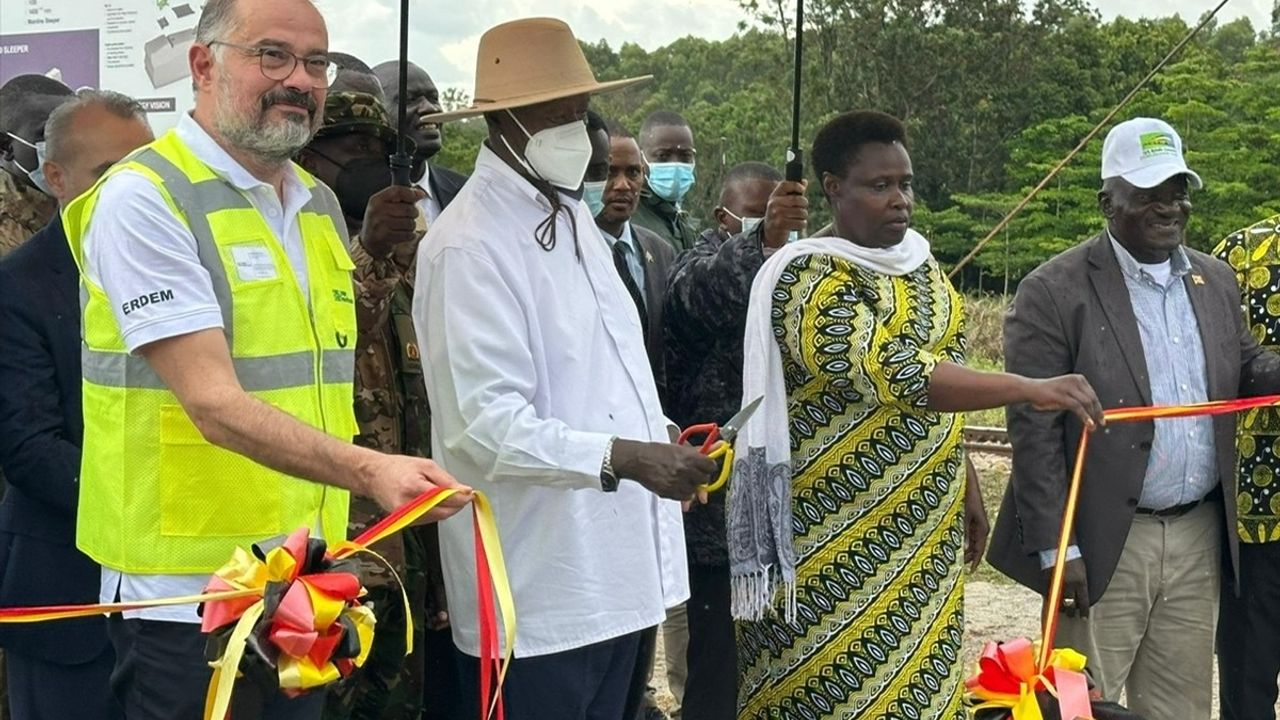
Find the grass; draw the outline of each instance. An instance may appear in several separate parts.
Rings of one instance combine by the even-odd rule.
[[[985,370],[1003,370],[1002,325],[1008,303],[1005,297],[998,295],[968,295],[964,297],[967,342],[967,364],[974,369]],[[1004,427],[1005,423],[1004,409],[995,409],[966,413],[966,423],[971,426]]]
[[[1003,369],[1003,350],[1002,335],[1003,319],[1008,307],[1008,298],[998,295],[965,295],[966,332],[968,343],[967,364],[974,369],[996,371]],[[989,521],[993,528],[1008,481],[1010,465],[1007,457],[980,454],[973,457],[979,475],[979,481]],[[1005,427],[1005,414],[1003,408],[966,413],[966,423],[971,426]],[[1014,582],[996,571],[984,561],[976,572],[967,576],[969,580],[1008,584]]]
[[[979,474],[979,483],[990,526],[994,528],[998,512],[1008,481],[1010,464],[1008,458],[991,455],[978,454],[972,457]],[[967,581],[983,581],[1001,584],[1014,584],[1013,580],[995,570],[984,560],[976,571],[967,575]]]

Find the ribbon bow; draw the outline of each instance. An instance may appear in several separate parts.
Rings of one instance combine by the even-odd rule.
[[[252,554],[239,547],[200,594],[132,602],[0,608],[0,624],[42,622],[201,602],[202,630],[211,636],[205,648],[214,671],[206,701],[205,720],[225,719],[237,674],[242,672],[269,688],[279,688],[292,697],[346,676],[364,663],[373,641],[374,615],[358,601],[364,592],[351,565],[343,561],[357,553],[367,553],[387,564],[370,546],[402,530],[457,492],[453,489],[432,488],[387,515],[356,538],[327,550],[323,541],[310,539],[306,528],[254,546]],[[481,720],[505,717],[501,689],[513,652],[517,624],[513,598],[492,507],[483,493],[476,491],[472,503],[477,579],[478,624],[481,638]],[[412,625],[406,624],[406,655],[412,650]],[[402,589],[405,617],[411,617],[409,602]]]
[[[324,541],[310,538],[306,527],[287,536],[254,545],[252,554],[238,548],[229,562],[216,572],[204,592],[209,593],[253,589],[261,592],[261,597],[206,601],[201,607],[203,631],[209,635],[206,652],[214,669],[206,709],[206,718],[225,718],[236,676],[241,671],[271,687],[278,687],[290,697],[345,677],[365,662],[372,644],[375,619],[371,610],[357,601],[364,592],[356,575],[346,570],[351,566],[328,555]]]
[[[1063,720],[1088,719],[1092,716],[1087,680],[1082,672],[1087,658],[1074,650],[1063,648],[1053,650],[1043,671],[1037,671],[1035,646],[1025,637],[1003,643],[987,642],[978,661],[979,673],[965,681],[971,713],[990,708],[1009,709],[1013,720],[1044,720],[1035,693],[1045,690],[1056,697]]]

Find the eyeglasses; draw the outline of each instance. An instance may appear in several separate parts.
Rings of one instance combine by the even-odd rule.
[[[209,47],[218,44],[239,50],[250,56],[256,56],[259,60],[261,73],[267,78],[276,81],[283,81],[293,74],[299,62],[303,64],[305,72],[313,80],[313,87],[329,87],[337,77],[339,67],[325,55],[316,55],[301,57],[281,48],[269,46],[247,46],[215,40],[208,43]]]

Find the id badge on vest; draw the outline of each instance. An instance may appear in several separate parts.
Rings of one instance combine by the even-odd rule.
[[[230,251],[237,271],[238,279],[242,282],[273,280],[279,277],[278,269],[269,248],[264,243],[245,243],[230,246]]]

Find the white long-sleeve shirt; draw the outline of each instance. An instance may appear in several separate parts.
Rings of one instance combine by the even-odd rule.
[[[557,220],[557,245],[548,253],[535,241],[535,228],[550,215],[550,203],[485,146],[471,178],[430,229],[419,250],[413,314],[419,341],[426,353],[425,376],[431,406],[434,458],[458,480],[486,493],[492,501],[515,599],[517,618],[516,657],[530,657],[579,648],[655,625],[689,594],[681,509],[625,478],[614,494],[601,491],[600,472],[609,438],[669,442],[668,423],[661,410],[636,310],[584,205],[562,197],[576,221],[581,259],[576,257],[572,225],[563,210]],[[466,511],[440,524],[440,541],[454,641],[465,653],[478,654],[472,519]]]

